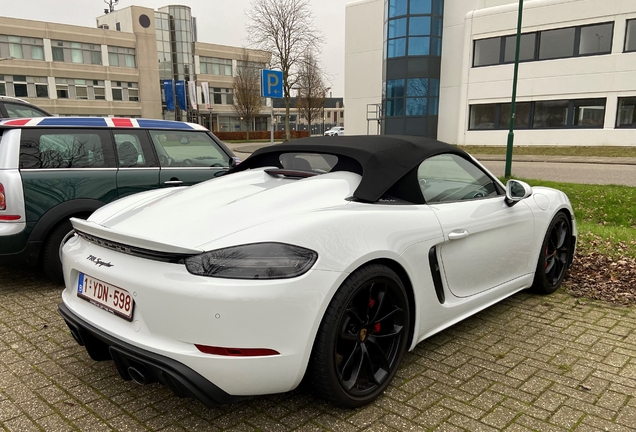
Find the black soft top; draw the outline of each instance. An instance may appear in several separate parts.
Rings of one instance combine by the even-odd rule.
[[[350,136],[328,137],[301,138],[287,143],[260,148],[228,173],[232,173],[260,167],[275,166],[281,168],[280,155],[286,153],[308,153],[331,154],[339,157],[338,163],[331,171],[351,171],[362,175],[362,179],[354,194],[355,198],[368,202],[377,202],[385,193],[398,189],[404,193],[390,194],[411,201],[421,201],[421,199],[413,199],[413,194],[421,196],[420,190],[412,191],[417,185],[416,175],[413,182],[404,182],[409,173],[415,172],[422,161],[432,156],[444,153],[452,153],[468,159],[468,154],[455,146],[428,138],[413,136]]]

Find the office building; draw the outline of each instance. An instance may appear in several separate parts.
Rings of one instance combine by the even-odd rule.
[[[362,0],[346,5],[345,97],[348,133],[408,134],[428,136],[452,143],[471,145],[505,145],[509,126],[518,6],[519,0]],[[636,75],[636,2],[627,0],[526,0],[524,4],[515,126],[515,143],[522,145],[636,145]]]
[[[96,18],[96,28],[0,17],[0,76],[0,94],[24,99],[57,115],[102,116],[120,116],[185,120],[197,122],[217,131],[232,131],[246,129],[233,110],[233,80],[239,67],[263,67],[270,59],[270,53],[197,41],[196,20],[187,6],[167,6],[157,10],[132,5]],[[187,110],[168,111],[162,81],[168,79],[196,83],[192,99],[186,90]],[[269,109],[263,106],[263,114],[253,122],[256,129],[267,129]],[[202,92],[207,88],[209,93],[209,108]]]

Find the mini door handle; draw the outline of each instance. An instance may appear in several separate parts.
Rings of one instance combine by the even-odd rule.
[[[165,181],[164,184],[169,185],[176,185],[183,184],[183,181],[177,180],[168,180],[170,181]]]
[[[448,234],[449,241],[450,240],[456,240],[464,238],[468,236],[469,232],[466,230],[456,230]]]

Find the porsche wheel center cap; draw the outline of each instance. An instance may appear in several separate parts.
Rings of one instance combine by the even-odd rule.
[[[360,330],[359,337],[361,342],[364,342],[366,340],[367,336],[367,330],[368,329],[364,328]]]

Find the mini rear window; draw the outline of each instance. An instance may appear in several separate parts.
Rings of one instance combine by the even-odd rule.
[[[336,165],[338,161],[338,157],[334,155],[314,153],[282,153],[279,158],[281,165],[284,169],[322,173],[330,172]]]
[[[79,129],[32,129],[26,128],[22,130],[20,149],[20,169],[50,169],[73,168],[104,168],[115,167],[112,145],[108,131]]]

